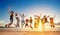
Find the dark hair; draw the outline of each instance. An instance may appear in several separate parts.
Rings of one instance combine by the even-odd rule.
[[[46,17],[46,15],[43,16]]]
[[[22,15],[24,15],[23,13]]]
[[[26,21],[29,21],[27,18]]]
[[[13,13],[14,13],[14,11],[10,11]]]
[[[19,19],[17,16],[16,19]]]
[[[31,16],[30,18],[32,18]]]

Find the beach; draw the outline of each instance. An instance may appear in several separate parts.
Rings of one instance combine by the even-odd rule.
[[[1,29],[0,34],[1,35],[60,35],[60,31],[41,31],[43,32],[39,31],[12,31],[10,30],[11,31],[7,30],[2,31]]]
[[[60,25],[55,25],[55,28],[52,28],[48,25],[45,26],[45,31],[42,31],[41,27],[39,30],[39,28],[37,29],[26,28],[14,27],[8,27],[10,28],[3,26],[5,25],[1,26],[0,27],[0,35],[60,35]]]

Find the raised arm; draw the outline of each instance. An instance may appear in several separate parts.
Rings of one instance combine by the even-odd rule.
[[[41,18],[41,13],[40,16]]]
[[[21,14],[18,15],[23,16]]]
[[[23,16],[26,17],[26,16],[27,15]]]
[[[10,14],[10,8],[9,6],[8,11]]]
[[[56,16],[55,14],[54,19]]]

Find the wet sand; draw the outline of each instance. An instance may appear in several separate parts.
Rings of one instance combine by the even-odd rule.
[[[31,31],[31,29],[24,29],[17,28],[13,27],[7,28],[3,26],[0,26],[0,35],[60,35],[60,25],[58,25],[58,27],[57,25],[55,29],[51,29],[49,32],[50,27],[48,26],[47,25],[48,29],[45,29],[49,31]],[[32,29],[33,30],[39,30],[37,29]],[[17,31],[16,32],[16,30],[17,30]],[[25,31],[22,31],[23,30]],[[27,30],[27,31],[26,32],[26,30]]]
[[[7,30],[0,30],[0,35],[60,35],[60,31],[19,31]]]

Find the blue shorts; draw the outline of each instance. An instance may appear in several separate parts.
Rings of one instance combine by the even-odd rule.
[[[22,22],[23,23],[25,23],[23,19]]]

